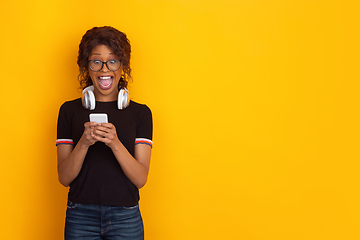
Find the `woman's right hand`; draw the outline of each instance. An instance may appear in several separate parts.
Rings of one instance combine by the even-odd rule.
[[[84,125],[84,131],[82,136],[80,140],[84,145],[89,146],[93,145],[93,144],[98,141],[93,137],[93,131],[94,127],[98,124],[95,122],[86,122]]]

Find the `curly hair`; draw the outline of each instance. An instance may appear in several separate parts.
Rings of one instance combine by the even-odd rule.
[[[126,34],[112,27],[108,26],[101,27],[95,27],[87,31],[80,41],[77,62],[80,71],[79,76],[80,87],[85,88],[93,84],[89,74],[88,59],[94,47],[101,45],[105,45],[109,47],[119,59],[122,64],[124,74],[121,76],[119,84],[119,89],[127,87],[129,79],[131,79],[130,57],[131,49],[130,43],[127,38]]]

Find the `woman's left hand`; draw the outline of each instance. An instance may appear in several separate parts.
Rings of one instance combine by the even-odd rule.
[[[103,142],[108,146],[111,148],[115,147],[116,143],[120,142],[119,141],[116,131],[116,129],[114,125],[110,123],[99,123],[98,125],[94,127],[92,135],[95,139],[101,142]]]

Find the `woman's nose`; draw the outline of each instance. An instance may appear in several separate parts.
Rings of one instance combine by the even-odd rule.
[[[107,66],[107,63],[103,63],[103,66],[101,70],[102,72],[106,72],[110,71]]]

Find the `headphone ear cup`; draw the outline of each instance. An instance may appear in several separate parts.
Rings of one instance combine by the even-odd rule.
[[[88,93],[89,100],[90,104],[90,110],[94,110],[95,108],[96,101],[95,100],[95,96],[93,92],[91,91],[86,92]]]
[[[130,102],[129,92],[125,87],[124,89],[120,89],[118,97],[118,109],[123,110],[121,109],[125,109],[128,106]]]
[[[94,110],[95,108],[95,102],[96,104],[95,97],[93,91],[94,87],[93,86],[89,86],[91,87],[88,87],[83,90],[82,103],[84,107],[85,108],[90,110]]]

